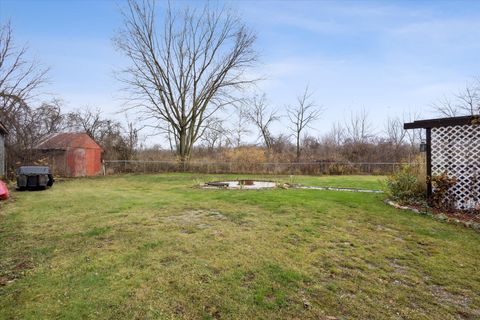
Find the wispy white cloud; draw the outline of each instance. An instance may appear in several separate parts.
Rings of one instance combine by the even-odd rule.
[[[372,1],[230,1],[228,5],[242,17],[258,34],[257,48],[262,54],[261,65],[255,70],[250,70],[248,76],[267,78],[258,87],[269,95],[272,105],[280,107],[292,102],[307,83],[315,93],[315,100],[328,108],[316,127],[326,131],[332,122],[341,121],[350,111],[365,107],[369,110],[373,122],[381,124],[387,116],[400,115],[406,110],[423,110],[428,113],[430,104],[438,98],[458,91],[470,77],[480,74],[480,60],[478,56],[480,45],[480,3],[475,1],[429,2],[412,1],[398,2]],[[80,1],[75,1],[73,7],[69,2],[1,1],[4,11],[13,16],[20,42],[27,40],[41,60],[52,67],[53,91],[64,98],[72,108],[86,104],[102,106],[108,112],[116,112],[123,101],[117,99],[119,85],[111,74],[113,70],[121,68],[126,61],[113,50],[111,38],[118,27],[120,18],[116,6],[108,1],[95,1],[86,6]],[[200,6],[199,0],[175,4]],[[281,132],[285,126],[280,126],[276,129]]]

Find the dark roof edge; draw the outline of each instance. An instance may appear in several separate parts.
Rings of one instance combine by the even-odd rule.
[[[60,147],[40,147],[36,146],[32,149],[39,150],[48,151],[52,150],[61,151],[65,151],[69,148],[64,147],[66,148]]]
[[[443,127],[461,125],[465,125],[480,124],[480,115],[476,115],[472,116],[467,116],[457,117],[443,118],[422,120],[416,121],[409,123],[404,123],[404,129],[409,129],[430,128]]]
[[[69,147],[71,146],[63,147],[42,147],[36,146],[32,149],[43,151],[49,151],[53,150],[58,151],[65,151],[75,149],[95,150],[101,149],[104,150],[100,147],[98,148],[82,147]]]

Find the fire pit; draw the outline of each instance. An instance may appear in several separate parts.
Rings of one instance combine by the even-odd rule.
[[[205,183],[204,188],[208,188],[235,189],[265,189],[274,188],[278,185],[272,181],[250,180],[242,179],[244,180],[221,181],[217,181],[209,182]]]
[[[338,187],[326,186],[304,186],[299,184],[283,183],[277,183],[272,181],[264,180],[238,179],[240,180],[220,181],[205,182],[201,187],[207,189],[254,189],[271,189],[275,188],[284,189],[292,189],[315,190],[333,191],[350,192],[375,193],[384,193],[380,190],[361,189],[353,188]]]

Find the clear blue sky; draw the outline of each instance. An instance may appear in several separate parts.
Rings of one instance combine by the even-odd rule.
[[[326,106],[326,112],[316,125],[319,134],[327,131],[333,121],[340,121],[352,111],[365,108],[380,131],[386,118],[410,111],[421,111],[425,117],[432,116],[430,104],[445,95],[453,95],[475,76],[480,76],[480,1],[379,1],[229,1],[228,5],[235,10],[258,35],[257,49],[261,55],[261,64],[256,72],[268,76],[259,86],[268,94],[272,105],[281,108],[292,101],[308,82],[318,103]],[[123,67],[126,61],[114,50],[111,40],[121,23],[118,7],[126,5],[123,1],[106,0],[92,1],[59,0],[55,1],[0,0],[0,20],[11,20],[18,43],[28,43],[31,50],[45,65],[51,67],[50,77],[51,83],[45,90],[64,99],[69,109],[88,105],[102,108],[108,114],[119,110],[122,103],[113,71]],[[283,128],[277,124],[275,129],[278,134]],[[179,2],[180,7],[194,2]]]

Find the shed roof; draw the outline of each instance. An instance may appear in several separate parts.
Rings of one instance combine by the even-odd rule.
[[[416,121],[409,123],[404,123],[404,129],[434,128],[452,126],[461,125],[465,125],[480,124],[480,115],[475,116],[468,116],[456,117],[442,118],[422,120]]]
[[[1,121],[0,124],[0,134],[1,134],[5,135],[9,133],[5,126]]]
[[[57,133],[48,136],[41,142],[36,146],[36,149],[45,150],[66,150],[72,148],[95,149],[102,149],[88,134],[84,133]]]

